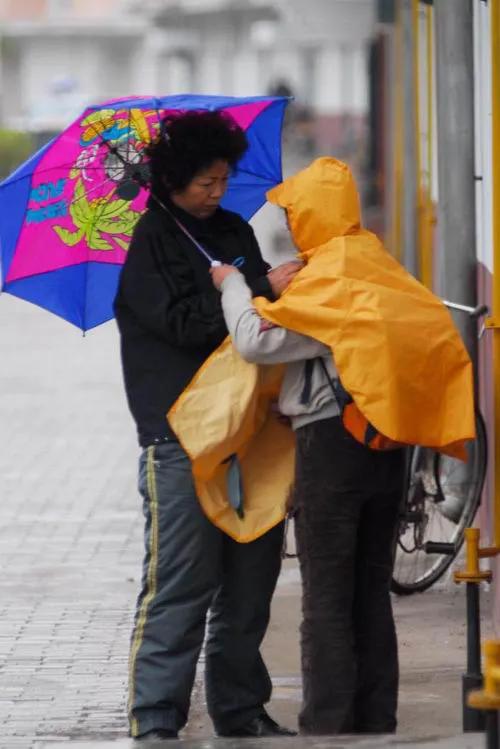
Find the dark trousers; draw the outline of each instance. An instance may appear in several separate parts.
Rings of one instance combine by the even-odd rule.
[[[392,568],[392,551],[404,474],[404,451],[377,452],[361,445],[344,430],[339,416],[307,425],[297,430],[296,483],[294,497],[296,539],[303,585],[303,620],[301,628],[301,648],[303,683],[303,703],[298,722],[303,733],[320,734],[394,732],[396,727],[398,680],[397,643],[389,590]]]
[[[129,711],[131,735],[137,736],[156,728],[178,730],[186,724],[197,662],[204,638],[207,613],[210,608],[206,645],[205,680],[208,709],[217,731],[221,732],[237,728],[261,712],[271,695],[271,681],[259,649],[269,622],[270,604],[280,569],[283,528],[281,524],[250,544],[239,544],[215,527],[204,515],[195,494],[189,459],[177,443],[171,442],[145,449],[141,457],[139,487],[144,500],[146,551],[141,592],[139,597],[130,655]]]

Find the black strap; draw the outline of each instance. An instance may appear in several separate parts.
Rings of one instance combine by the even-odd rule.
[[[315,359],[309,359],[305,361],[304,374],[304,384],[300,399],[300,402],[303,406],[309,403],[311,397],[312,381],[312,375],[314,367]]]
[[[324,360],[321,356],[316,358],[306,360],[304,370],[304,384],[300,399],[300,403],[303,405],[309,403],[311,397],[312,383],[312,375],[315,363],[315,362],[319,362],[330,386],[337,404],[339,405],[338,396],[339,394],[337,388],[338,380],[333,380],[329,373]]]
[[[334,395],[336,399],[337,397],[337,391],[334,380],[333,381],[328,371],[328,369],[322,356],[319,360],[320,364],[327,379],[330,385]]]
[[[369,447],[372,440],[380,434],[371,423],[367,422],[364,438],[364,444]]]
[[[320,361],[323,371],[330,385],[336,401],[340,411],[342,413],[344,408],[349,404],[353,402],[352,396],[345,390],[339,377],[332,379],[329,373],[323,358],[321,358]]]

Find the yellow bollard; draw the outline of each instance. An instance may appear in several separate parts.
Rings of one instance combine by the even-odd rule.
[[[491,581],[492,574],[491,571],[484,571],[480,570],[479,565],[480,551],[479,547],[480,531],[476,528],[466,528],[464,532],[466,549],[466,565],[464,570],[454,572],[454,579],[456,583],[465,582],[473,582],[478,583],[484,581]]]
[[[500,641],[486,641],[483,646],[484,662],[484,684],[482,689],[472,690],[467,694],[467,704],[470,709],[485,717],[486,739],[486,749],[497,749],[500,745],[499,729],[500,691]]]
[[[483,685],[483,678],[481,670],[480,627],[480,584],[484,581],[491,581],[491,571],[481,571],[479,566],[480,552],[479,546],[480,532],[478,528],[467,528],[464,532],[466,548],[466,560],[465,569],[454,573],[454,578],[457,583],[466,582],[467,649],[467,668],[462,677],[462,694],[463,730],[467,732],[484,730],[484,715],[471,708],[469,704],[469,695],[473,692],[478,691]]]
[[[500,710],[500,641],[497,640],[485,641],[483,646],[484,662],[484,685],[483,689],[471,691],[468,696],[468,705],[472,708],[485,711]]]

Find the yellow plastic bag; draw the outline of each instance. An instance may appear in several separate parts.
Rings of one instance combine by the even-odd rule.
[[[260,366],[243,361],[228,338],[200,369],[188,387],[173,406],[168,415],[169,422],[190,458],[198,497],[205,514],[216,525],[237,541],[249,542],[262,534],[284,519],[286,497],[293,479],[294,439],[292,430],[282,422],[273,406],[278,397],[284,370],[283,366]],[[230,504],[226,489],[227,460],[233,454],[237,455],[241,469],[244,501],[244,517],[240,518]]]

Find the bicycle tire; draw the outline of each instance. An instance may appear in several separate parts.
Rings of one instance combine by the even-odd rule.
[[[457,501],[457,488],[461,484],[450,484],[445,471],[464,471],[464,464],[430,449],[417,447],[413,448],[409,457],[407,478],[402,511],[395,548],[394,568],[391,583],[391,590],[398,595],[407,595],[427,590],[444,574],[458,554],[463,544],[465,528],[471,525],[480,503],[487,467],[487,438],[485,425],[481,414],[476,412],[476,439],[468,445],[468,464],[470,473],[464,472],[471,477],[466,489],[468,493],[460,510],[455,508],[456,515],[452,521],[444,512],[452,514],[453,500]],[[432,540],[453,543],[454,554],[427,554],[422,547],[425,543],[430,514],[433,519],[444,520],[449,523],[451,538]],[[423,513],[427,519],[419,530],[422,538],[416,539],[416,525],[406,521],[419,498],[418,492],[424,491]],[[413,578],[401,573],[410,556],[414,555]],[[413,550],[405,539],[409,530],[413,535]],[[430,561],[418,567],[418,562],[426,558]],[[437,534],[434,527],[432,533]],[[418,511],[413,513],[418,516]]]

